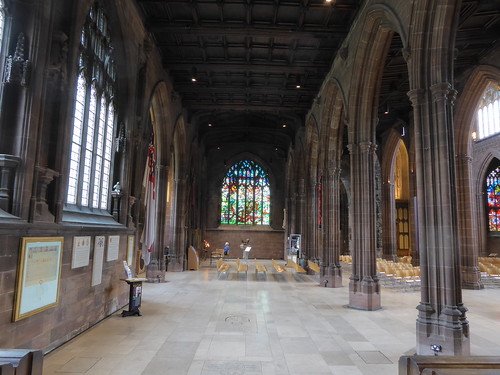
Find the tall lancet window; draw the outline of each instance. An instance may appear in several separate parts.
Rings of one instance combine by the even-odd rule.
[[[82,207],[87,207],[95,209],[107,210],[109,205],[112,164],[112,145],[116,120],[115,106],[113,102],[115,89],[116,79],[111,40],[107,19],[102,9],[96,3],[91,8],[82,31],[80,41],[79,74],[77,78],[73,119],[67,197],[67,203]]]
[[[489,173],[486,179],[487,204],[488,214],[489,232],[500,232],[500,166]]]
[[[268,174],[256,163],[249,160],[242,160],[232,166],[228,171],[222,183],[221,196],[221,224],[269,225],[270,221],[270,188]]]
[[[5,4],[3,0],[0,0],[0,47],[2,46],[3,36],[4,35],[5,21],[6,16],[5,13]]]
[[[478,139],[482,139],[491,136],[500,132],[500,84],[495,82],[491,82],[483,93],[477,114],[477,133],[476,135]]]

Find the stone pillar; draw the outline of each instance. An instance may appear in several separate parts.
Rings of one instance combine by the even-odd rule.
[[[376,145],[371,142],[362,142],[358,144],[352,144],[348,145],[351,156],[351,202],[352,232],[352,254],[353,258],[352,271],[349,286],[349,307],[364,310],[376,310],[381,308],[380,287],[376,269],[376,246],[377,242],[376,225],[375,180],[375,165],[374,161]]]
[[[341,169],[336,167],[331,166],[325,169],[325,176],[323,179],[323,236],[324,234],[323,247],[321,250],[322,255],[320,267],[320,283],[323,284],[325,280],[328,280],[327,287],[342,287],[342,270],[339,261],[341,245],[340,232],[340,177]]]
[[[301,254],[304,250],[305,242],[304,240],[306,228],[305,224],[306,220],[304,219],[305,211],[304,207],[305,205],[305,183],[304,179],[299,179],[297,188],[298,192],[297,191],[296,206],[296,215],[295,228],[296,230],[295,234],[301,234],[302,238],[300,252]]]
[[[457,155],[457,185],[461,187],[458,191],[458,205],[459,215],[458,213],[460,240],[460,248],[462,271],[462,287],[469,289],[481,289],[485,287],[481,282],[481,277],[478,262],[479,250],[478,235],[477,212],[473,203],[472,171],[471,163],[472,159],[469,155]]]
[[[176,207],[175,214],[176,218],[175,235],[175,245],[176,243],[175,249],[177,260],[177,267],[175,270],[181,271],[185,269],[185,262],[187,249],[186,236],[186,220],[185,207],[186,203],[185,199],[186,195],[186,179],[175,179],[176,201]]]
[[[11,189],[13,185],[14,181],[15,173],[16,169],[20,162],[20,158],[12,155],[4,154],[0,154],[0,209],[6,212],[11,212],[12,202]]]
[[[158,180],[157,187],[157,210],[158,214],[157,219],[157,226],[158,230],[157,234],[158,244],[157,251],[158,249],[158,257],[160,264],[165,261],[165,257],[166,253],[165,248],[167,245],[166,234],[168,229],[166,223],[167,195],[167,191],[169,170],[169,166],[157,164],[157,176]]]
[[[133,213],[135,203],[136,203],[137,198],[133,196],[129,196],[128,199],[127,221],[127,225],[129,229],[135,229],[134,218],[132,213]]]
[[[47,188],[49,184],[53,181],[54,177],[58,177],[59,173],[51,169],[37,166],[36,168],[37,176],[37,189],[35,209],[35,220],[37,221],[54,222],[54,216],[49,210],[47,202]]]
[[[395,214],[396,210],[394,187],[394,181],[389,180],[387,181],[382,181],[382,241],[383,239],[382,254],[383,258],[395,261],[397,260],[397,249],[396,218]]]
[[[311,185],[309,190],[308,203],[307,221],[308,225],[308,249],[306,253],[308,259],[315,258],[317,254],[318,248],[318,244],[319,224],[318,219],[319,215],[318,206],[318,188],[319,184],[315,181],[311,181]]]
[[[451,105],[456,93],[448,82],[432,85],[429,90],[419,89],[411,90],[408,94],[414,107],[416,172],[418,240],[420,255],[421,277],[421,303],[417,306],[418,316],[416,325],[417,337],[417,355],[432,355],[431,345],[440,346],[442,355],[466,355],[470,354],[469,326],[465,314],[467,310],[462,303],[461,290],[460,260],[459,255],[455,169],[452,110]]]

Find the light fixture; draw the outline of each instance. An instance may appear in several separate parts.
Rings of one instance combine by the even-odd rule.
[[[385,115],[389,114],[390,110],[389,112],[389,106],[387,103],[385,109],[384,114],[387,114]]]
[[[197,68],[193,66],[192,68],[191,77],[191,81],[193,82],[197,82]]]
[[[285,124],[282,124],[282,127],[285,128],[287,127],[287,124],[283,123]]]
[[[208,124],[208,127],[212,127],[213,125],[212,121],[211,123],[210,121]]]
[[[298,89],[302,88],[301,87],[302,81],[302,79],[300,75],[297,75],[296,80],[296,86],[294,86]]]
[[[406,131],[404,126],[402,127],[402,131],[401,135],[404,136],[406,135]]]

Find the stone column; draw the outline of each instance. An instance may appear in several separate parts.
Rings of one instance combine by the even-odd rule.
[[[305,224],[306,220],[304,220],[305,208],[304,210],[305,202],[305,183],[304,179],[300,179],[297,188],[296,205],[295,228],[296,232],[291,234],[301,234],[302,236],[300,252],[301,254],[304,250],[305,242],[304,240],[306,227]]]
[[[11,189],[14,183],[15,172],[20,162],[20,158],[13,155],[4,154],[0,154],[0,209],[10,213],[12,205],[12,200]]]
[[[311,185],[309,187],[309,192],[307,198],[307,211],[306,215],[307,219],[307,229],[306,238],[307,248],[305,254],[307,259],[316,257],[318,244],[317,245],[318,227],[318,184],[311,181]]]
[[[472,169],[471,165],[472,157],[468,155],[457,155],[457,186],[461,186],[458,190],[458,197],[460,245],[460,249],[462,269],[462,287],[469,289],[481,289],[485,287],[481,282],[481,277],[478,262],[479,252],[477,214],[473,201],[472,173]]]
[[[382,241],[383,239],[382,254],[383,258],[395,261],[397,260],[397,249],[396,218],[395,214],[396,210],[394,187],[394,181],[382,181]]]
[[[446,81],[432,86],[429,91],[422,89],[411,90],[408,94],[414,107],[415,133],[416,181],[417,197],[418,243],[420,254],[421,278],[421,302],[417,308],[418,316],[416,325],[417,337],[417,355],[433,355],[432,346],[439,347],[442,355],[470,355],[469,326],[465,314],[467,310],[462,303],[457,214],[454,143],[453,136],[452,103],[456,93]]]
[[[376,247],[377,243],[376,226],[375,179],[375,155],[376,145],[371,142],[362,142],[358,144],[352,144],[348,146],[351,156],[350,172],[351,176],[351,204],[352,230],[352,254],[353,258],[352,271],[349,286],[349,307],[364,310],[376,310],[381,308],[380,287],[376,269]]]
[[[175,214],[176,218],[175,233],[176,238],[175,239],[175,250],[177,257],[177,268],[174,270],[180,271],[184,270],[184,263],[186,256],[187,249],[186,238],[186,215],[185,211],[186,201],[186,179],[175,179],[176,201],[176,205]]]
[[[328,280],[327,287],[342,287],[342,271],[339,261],[341,245],[340,232],[340,177],[341,169],[333,166],[331,166],[325,169],[325,175],[323,181],[323,234],[324,236],[320,269],[321,273],[320,278],[320,283],[323,284],[324,280]]]
[[[38,166],[35,167],[36,171],[37,180],[37,189],[35,209],[35,220],[38,221],[50,222],[54,222],[54,216],[49,210],[47,202],[47,189],[48,185],[52,182],[54,178],[59,176],[59,173],[51,169]]]

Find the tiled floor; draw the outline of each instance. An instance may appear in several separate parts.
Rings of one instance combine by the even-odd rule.
[[[335,289],[319,287],[317,277],[296,274],[290,270],[284,275],[273,272],[270,262],[261,261],[267,265],[269,271],[266,279],[260,274],[256,277],[252,263],[248,274],[236,274],[234,264],[226,280],[223,275],[219,281],[214,267],[203,266],[199,271],[167,272],[167,283],[144,283],[142,316],[121,317],[119,312],[45,357],[43,375],[79,374],[98,375],[116,374],[175,375],[277,375],[294,374],[321,375],[325,374],[360,375],[397,374],[397,362],[401,355],[415,353],[415,323],[420,293],[382,288],[382,310],[369,312],[348,309],[348,276],[344,275],[344,287]],[[464,303],[469,309],[468,317],[471,330],[471,350],[473,355],[500,355],[499,339],[500,333],[500,288],[490,288],[478,291],[463,290]]]

